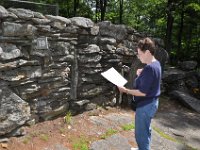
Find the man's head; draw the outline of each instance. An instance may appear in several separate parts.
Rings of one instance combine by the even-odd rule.
[[[155,45],[153,41],[149,38],[145,38],[143,39],[138,42],[137,49],[137,53],[138,53],[137,55],[139,59],[140,59],[142,63],[147,63],[147,62],[149,58],[154,56],[155,50]]]

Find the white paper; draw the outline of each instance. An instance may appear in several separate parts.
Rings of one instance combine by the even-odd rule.
[[[111,68],[106,71],[101,73],[102,76],[112,83],[116,85],[121,87],[125,85],[127,82],[127,80],[119,73],[112,67],[113,68]]]

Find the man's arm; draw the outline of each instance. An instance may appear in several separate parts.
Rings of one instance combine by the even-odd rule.
[[[146,96],[146,94],[140,91],[141,90],[133,89],[129,89],[125,87],[118,87],[119,91],[124,93],[133,95],[134,96]]]

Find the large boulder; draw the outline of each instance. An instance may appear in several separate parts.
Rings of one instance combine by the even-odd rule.
[[[181,102],[182,103],[186,106],[194,110],[199,113],[200,113],[200,100],[193,97],[186,93],[176,90],[175,90],[171,92],[170,95]]]
[[[23,100],[9,89],[9,88],[1,86],[0,91],[0,136],[3,135],[7,134],[11,132],[19,127],[23,125],[29,120],[31,115],[30,112],[30,108],[28,104],[28,103]]]

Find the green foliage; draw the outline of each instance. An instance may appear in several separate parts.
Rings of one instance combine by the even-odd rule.
[[[77,139],[74,139],[73,144],[73,150],[89,150],[88,143],[89,145],[89,140],[88,142],[85,138],[81,137]]]
[[[40,140],[41,139],[45,141],[48,141],[49,137],[47,134],[41,134],[40,136]]]
[[[176,139],[166,134],[159,129],[155,127],[152,128],[162,137],[169,140],[174,142],[178,142]]]
[[[70,111],[68,111],[65,116],[64,118],[64,122],[67,124],[71,124],[72,120],[72,115]]]
[[[130,123],[132,124],[126,124],[122,126],[122,128],[124,131],[128,131],[134,129],[135,128],[134,123]]]
[[[31,136],[25,136],[22,141],[24,144],[28,144],[28,141],[29,143],[32,139],[32,137]]]
[[[192,3],[194,2],[191,3],[186,6],[186,9],[192,9],[197,12],[200,12],[200,4],[196,3]]]
[[[104,139],[112,135],[117,133],[119,131],[112,129],[108,129],[105,134],[104,133],[101,137],[101,139]]]

